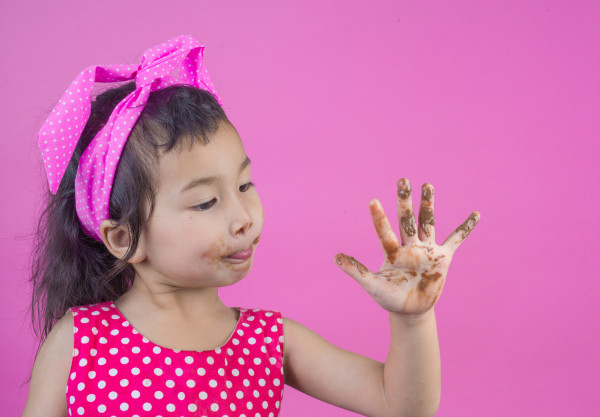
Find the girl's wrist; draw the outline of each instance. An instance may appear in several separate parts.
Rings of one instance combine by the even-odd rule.
[[[429,320],[434,314],[434,309],[433,307],[425,313],[419,314],[408,314],[396,312],[389,312],[390,319],[400,322],[410,327],[419,326],[423,324]]]

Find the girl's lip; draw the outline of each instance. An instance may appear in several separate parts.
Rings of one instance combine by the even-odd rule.
[[[251,257],[251,256],[253,252],[253,246],[250,246],[247,250],[240,252],[234,254],[227,257],[227,258],[234,259],[245,260]]]

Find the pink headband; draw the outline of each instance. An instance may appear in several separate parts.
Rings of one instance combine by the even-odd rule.
[[[135,79],[136,89],[117,104],[106,124],[97,134],[85,150],[80,159],[75,181],[76,212],[86,234],[100,241],[100,222],[109,218],[109,203],[112,184],[121,153],[130,133],[147,102],[150,93],[174,84],[187,84],[211,92],[222,105],[203,62],[204,46],[190,36],[179,36],[146,50],[138,67],[127,65],[92,66],[82,71],[72,83],[41,128],[38,139],[44,162],[51,192],[55,194],[90,114],[91,102],[91,92],[94,82],[117,82]],[[169,74],[179,69],[178,76]]]

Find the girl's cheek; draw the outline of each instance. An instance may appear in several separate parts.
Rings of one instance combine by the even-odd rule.
[[[254,204],[253,209],[254,216],[253,214],[253,217],[258,230],[262,230],[262,225],[263,227],[265,215],[264,208],[260,199],[257,194]]]
[[[202,258],[207,260],[216,261],[227,255],[226,250],[225,240],[223,236],[220,237],[212,241],[212,243],[207,247],[202,255]]]

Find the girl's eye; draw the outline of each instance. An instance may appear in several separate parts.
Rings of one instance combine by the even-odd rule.
[[[248,189],[252,186],[254,186],[254,184],[253,182],[249,182],[245,184],[244,183],[241,187],[240,185],[240,191],[244,192],[248,191]]]
[[[215,204],[216,200],[217,199],[213,199],[208,202],[193,207],[196,208],[198,208],[200,210],[207,210]]]
[[[213,206],[216,202],[216,199],[213,199],[208,202],[192,207],[202,211],[207,210]],[[255,186],[253,182],[249,182],[240,186],[240,191],[243,192],[247,192],[251,186]]]

